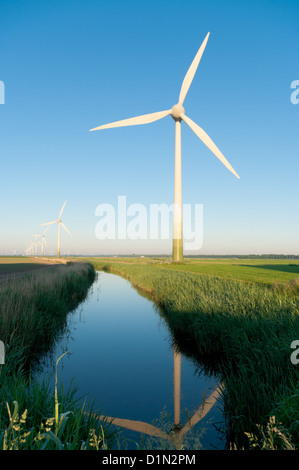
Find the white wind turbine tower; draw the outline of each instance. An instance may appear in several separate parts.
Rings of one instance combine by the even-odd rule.
[[[58,219],[47,223],[41,224],[42,226],[46,225],[50,225],[56,223],[58,223],[58,242],[57,257],[60,257],[60,239],[61,225],[67,233],[71,236],[72,236],[68,229],[67,228],[63,223],[61,220],[61,217],[65,206],[67,201],[65,201],[60,211]]]
[[[33,235],[31,236],[35,237],[33,244],[33,250],[35,251],[34,255],[35,254],[36,257],[37,255],[37,249],[40,244],[41,243],[37,241],[37,237],[39,237],[39,235]]]
[[[49,228],[48,226],[45,231],[41,234],[41,246],[42,244],[41,253],[42,258],[44,254],[44,245],[48,246],[47,245],[45,237],[45,234]]]
[[[33,255],[34,246],[34,243],[35,242],[31,241],[27,249],[25,250],[26,254],[27,254],[31,253],[29,254]]]
[[[181,169],[181,121],[183,120],[199,138],[226,167],[229,170],[239,179],[239,176],[211,139],[202,128],[201,128],[188,117],[185,114],[185,110],[183,106],[184,101],[197,69],[208,40],[210,32],[208,33],[197,53],[185,77],[181,87],[178,103],[168,110],[144,115],[127,119],[104,125],[89,130],[91,131],[119,127],[144,124],[150,123],[171,115],[175,122],[175,163],[174,186],[174,201],[173,232],[173,261],[181,261],[183,258],[182,207],[182,192]]]
[[[44,245],[48,246],[47,245],[45,238],[45,234],[49,228],[48,226],[45,231],[40,235],[32,235],[35,237],[40,237],[41,239],[40,246],[41,244],[41,255],[43,258],[44,252]]]
[[[31,245],[30,246],[31,256],[35,255],[34,254],[35,248],[35,242],[32,241]]]

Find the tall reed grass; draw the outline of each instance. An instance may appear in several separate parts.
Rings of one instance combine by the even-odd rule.
[[[7,352],[14,347],[23,351],[23,366],[28,364],[53,342],[58,330],[65,325],[67,313],[72,310],[85,299],[88,289],[94,280],[95,276],[94,268],[88,263],[72,263],[65,266],[61,266],[24,275],[23,277],[0,282],[0,339],[5,343]]]

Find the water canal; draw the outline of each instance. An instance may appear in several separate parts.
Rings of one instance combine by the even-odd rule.
[[[217,387],[218,382],[216,377],[205,376],[198,368],[193,360],[174,350],[172,337],[154,302],[141,295],[131,286],[130,282],[118,276],[98,271],[97,277],[89,292],[86,300],[74,311],[68,314],[66,329],[57,340],[53,348],[41,361],[35,373],[39,379],[44,375],[53,375],[57,358],[67,350],[58,367],[58,382],[63,381],[65,389],[74,382],[78,387],[78,396],[87,396],[87,401],[93,402],[93,410],[99,410],[104,416],[114,417],[123,438],[127,440],[127,448],[137,448],[130,441],[140,442],[141,433],[156,433],[150,425],[158,429],[162,428],[156,421],[165,421],[166,426],[175,425],[177,429],[182,428],[187,438],[204,431],[200,439],[203,449],[223,449],[225,444],[218,429],[223,421],[220,401],[216,400],[214,404],[205,416],[201,419],[203,396],[209,397]],[[188,427],[188,422],[194,424],[192,432]]]

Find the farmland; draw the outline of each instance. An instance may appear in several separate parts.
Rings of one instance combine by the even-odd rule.
[[[83,257],[79,260],[89,261],[96,266],[102,266],[103,263],[115,264],[119,263],[129,265],[154,265],[158,268],[192,273],[220,278],[267,284],[269,285],[277,283],[285,283],[299,276],[299,259],[232,259],[218,258],[194,259],[186,258],[182,263],[171,263],[168,258],[114,257],[93,257],[91,258]]]

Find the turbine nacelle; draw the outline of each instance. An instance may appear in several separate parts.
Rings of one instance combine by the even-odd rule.
[[[181,103],[178,103],[172,107],[171,111],[171,115],[175,121],[181,119],[181,115],[183,114],[183,115],[185,114],[185,110]]]

